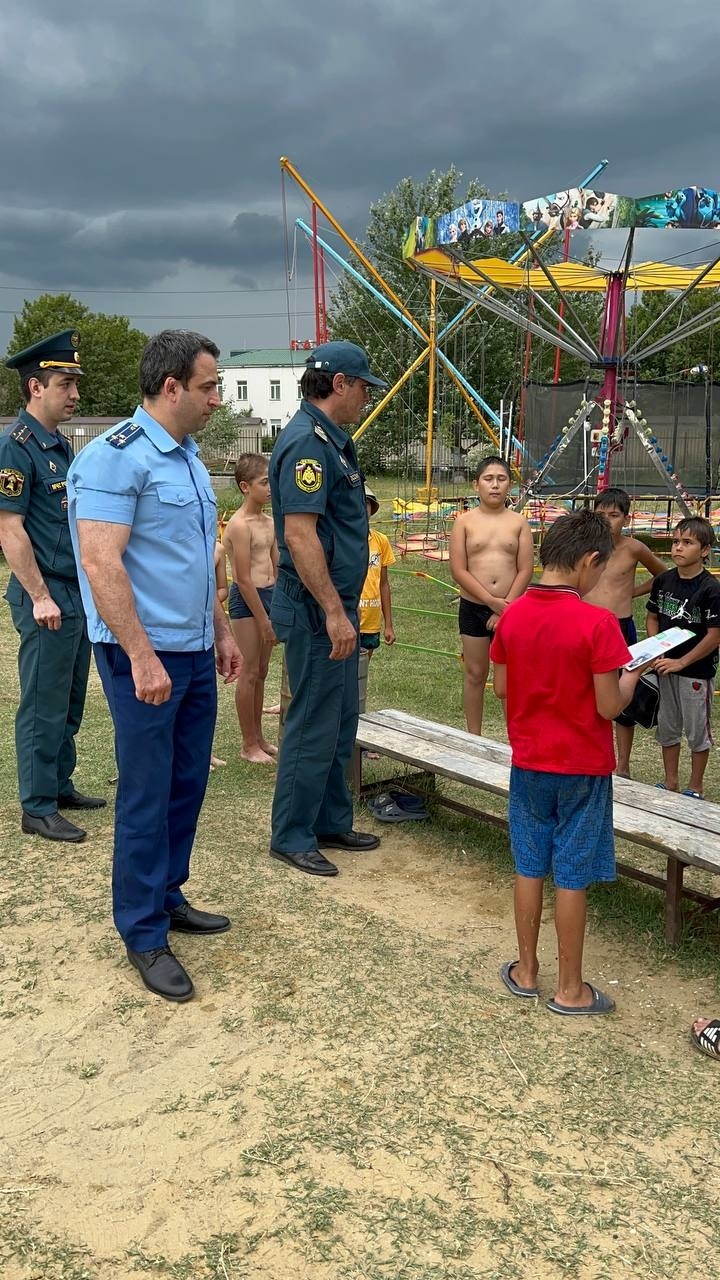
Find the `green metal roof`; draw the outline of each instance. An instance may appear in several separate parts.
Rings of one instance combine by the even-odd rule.
[[[308,352],[303,350],[293,351],[286,347],[282,348],[235,350],[230,352],[229,357],[221,358],[218,362],[220,369],[241,368],[276,367],[286,367],[295,368],[301,373],[305,371],[305,362]]]

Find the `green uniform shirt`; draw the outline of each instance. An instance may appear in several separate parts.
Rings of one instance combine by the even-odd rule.
[[[10,425],[0,436],[0,510],[14,512],[23,518],[25,530],[30,540],[42,577],[77,582],[77,570],[72,547],[68,521],[66,487],[67,472],[74,455],[69,442],[60,432],[48,432],[27,410],[20,410],[17,422]]]

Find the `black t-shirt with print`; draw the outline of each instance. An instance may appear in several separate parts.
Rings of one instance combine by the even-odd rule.
[[[681,658],[691,651],[707,634],[709,629],[720,627],[720,585],[705,568],[696,577],[682,578],[676,568],[655,577],[646,609],[657,616],[660,632],[676,626],[693,631],[696,638],[672,650],[667,656],[673,659]],[[700,679],[713,679],[718,663],[718,648],[709,654],[683,669],[680,675]]]

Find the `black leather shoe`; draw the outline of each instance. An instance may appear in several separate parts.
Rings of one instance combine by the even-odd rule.
[[[291,853],[281,852],[270,848],[270,856],[281,861],[294,868],[312,875],[330,877],[338,874],[338,868],[323,856],[318,850],[314,850]]]
[[[22,831],[27,834],[38,835],[50,840],[75,843],[83,842],[86,838],[86,831],[73,824],[56,812],[41,816],[33,816],[23,811],[21,823]]]
[[[144,984],[151,992],[171,1001],[182,1002],[189,1000],[194,994],[194,987],[192,981],[182,965],[167,946],[144,952],[136,952],[127,947],[127,955],[130,962],[139,972]]]
[[[377,848],[380,844],[380,837],[369,833],[357,832],[353,830],[348,832],[318,835],[318,848],[358,851],[368,851]]]
[[[58,807],[62,809],[79,810],[84,810],[99,809],[105,807],[107,803],[105,798],[86,796],[74,790],[67,795],[59,797],[58,803]]]
[[[209,913],[192,907],[189,903],[185,902],[169,912],[170,918],[169,929],[194,934],[212,934],[224,932],[230,928],[231,922],[229,918],[223,915]]]

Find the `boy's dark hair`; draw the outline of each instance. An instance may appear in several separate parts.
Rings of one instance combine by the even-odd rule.
[[[544,537],[540,550],[540,560],[543,568],[555,568],[571,571],[586,554],[596,552],[601,562],[607,561],[613,550],[613,536],[607,520],[600,514],[586,510],[580,510],[558,518]]]
[[[505,470],[509,478],[512,479],[509,463],[504,459],[497,455],[489,455],[481,459],[477,466],[473,479],[477,480],[490,465],[499,465]]]
[[[300,379],[300,386],[302,397],[309,400],[324,400],[333,392],[333,374],[323,370],[307,368]]]
[[[244,453],[238,458],[234,470],[235,483],[240,486],[241,482],[250,483],[268,471],[268,461],[266,455],[254,453]]]
[[[708,520],[702,517],[697,516],[682,518],[676,525],[673,532],[687,534],[697,539],[702,549],[712,547],[715,543],[715,535],[712,526]]]
[[[594,503],[594,510],[600,510],[608,507],[615,506],[622,511],[623,515],[627,516],[630,512],[631,500],[630,496],[624,489],[617,487],[609,487],[596,496]]]
[[[186,388],[193,373],[196,357],[202,353],[206,353],[217,359],[220,354],[219,347],[210,339],[191,330],[165,330],[149,338],[141,357],[139,375],[140,388],[144,397],[155,398],[160,394],[166,379],[171,376]]]

